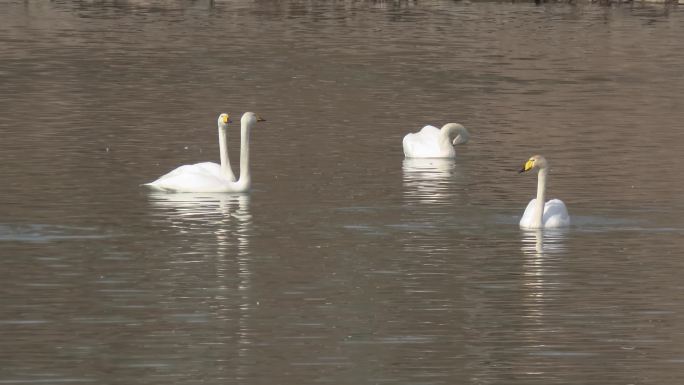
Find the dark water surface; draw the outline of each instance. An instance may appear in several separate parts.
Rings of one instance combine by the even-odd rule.
[[[509,4],[448,2],[258,1],[130,1],[4,1],[0,8],[0,384],[637,384],[682,384],[684,372],[684,9],[677,7]],[[249,109],[269,120],[252,134],[253,190],[249,195],[199,194],[152,194],[139,186],[179,165],[217,159],[216,117],[223,110],[238,116]],[[535,176],[515,172],[534,153],[545,154],[552,166],[548,196],[565,200],[574,224],[565,231],[523,232],[516,223],[536,188]],[[470,129],[472,138],[454,161],[404,161],[401,137],[427,124],[438,125],[457,120]],[[231,130],[231,158],[238,163],[237,122]]]

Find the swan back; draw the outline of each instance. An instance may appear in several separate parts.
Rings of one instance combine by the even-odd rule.
[[[553,199],[545,202],[542,218],[542,228],[555,228],[566,227],[570,225],[570,219],[565,203],[558,199]],[[529,202],[520,220],[519,225],[522,228],[535,228],[534,223],[534,213],[537,200],[536,198]]]
[[[181,166],[152,182],[145,185],[157,191],[178,192],[223,192],[231,182],[223,175],[220,165],[210,162],[205,162],[196,164]]]
[[[546,202],[544,210],[543,219],[544,227],[549,228],[566,227],[570,225],[570,218],[567,209],[565,205],[561,200],[557,199],[553,199]]]
[[[405,136],[402,143],[405,157],[409,158],[413,157],[418,158],[453,158],[456,154],[451,143],[443,135],[441,130],[428,124],[416,133],[410,133]]]

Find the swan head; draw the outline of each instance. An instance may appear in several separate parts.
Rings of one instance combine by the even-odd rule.
[[[257,123],[258,122],[262,122],[266,120],[264,119],[257,114],[252,112],[245,112],[242,117],[241,120],[241,124],[251,126]]]
[[[223,113],[219,115],[218,120],[218,124],[219,128],[227,128],[228,123],[230,123],[231,122],[230,117],[228,113]]]
[[[544,157],[540,155],[534,155],[526,161],[519,173],[527,172],[536,169],[543,169],[548,167],[548,163]]]
[[[464,144],[469,141],[469,132],[465,127],[458,123],[449,123],[444,125],[442,129],[448,132],[452,131],[457,134],[452,141],[452,145]]]

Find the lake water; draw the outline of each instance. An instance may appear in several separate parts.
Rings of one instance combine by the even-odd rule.
[[[625,4],[617,6],[518,3],[306,1],[35,1],[0,3],[0,384],[601,384],[682,384],[684,365],[684,7]],[[268,120],[252,133],[253,191],[246,195],[152,193],[139,186],[182,164],[219,159],[215,119],[224,110],[233,116],[230,152],[237,165],[239,114],[254,110]],[[516,224],[536,188],[536,175],[516,174],[526,159],[540,152],[552,164],[548,196],[565,200],[574,224],[564,231],[524,232]],[[453,121],[463,123],[472,135],[455,160],[404,160],[401,143],[405,133]]]

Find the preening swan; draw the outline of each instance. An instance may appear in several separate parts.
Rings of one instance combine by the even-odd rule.
[[[549,169],[548,163],[544,157],[540,155],[535,155],[526,162],[519,173],[530,171],[534,169],[538,169],[538,177],[537,198],[530,201],[519,223],[520,227],[533,229],[567,227],[570,223],[570,218],[565,205],[560,199],[555,199],[545,202],[546,185],[546,181]]]
[[[454,158],[456,155],[453,145],[466,143],[469,138],[469,134],[465,127],[457,123],[448,123],[440,129],[430,125],[423,127],[419,132],[407,134],[403,139],[403,149],[406,158]]]
[[[227,139],[226,126],[229,121],[227,114],[222,114],[219,118],[220,147],[221,151],[221,165],[209,162],[200,163],[193,165],[182,166],[146,185],[155,190],[171,192],[247,192],[251,185],[251,178],[249,166],[249,137],[250,131],[256,123],[265,120],[250,112],[245,112],[241,119],[241,139],[240,172],[239,179],[236,181],[229,162],[227,147]]]

